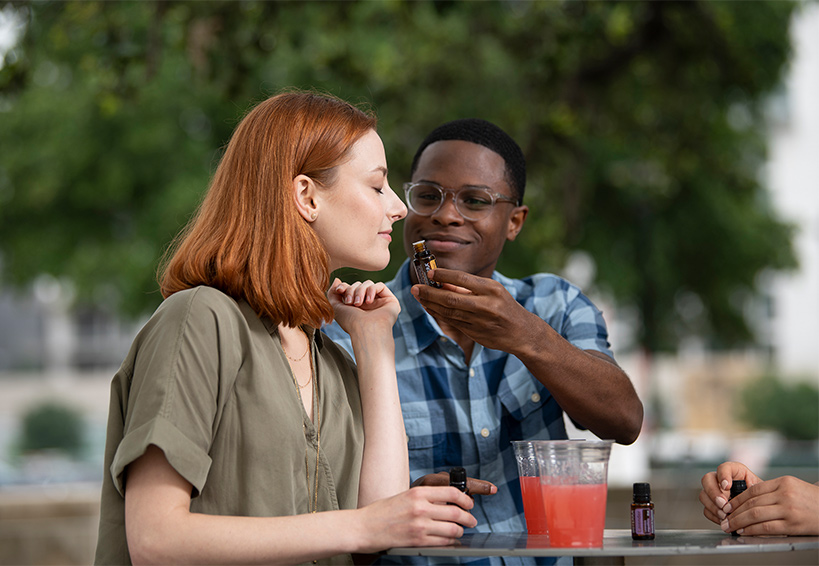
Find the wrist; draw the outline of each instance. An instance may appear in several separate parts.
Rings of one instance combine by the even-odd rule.
[[[344,329],[351,337],[366,338],[370,336],[378,336],[387,335],[392,336],[392,330],[395,320],[368,318],[363,318],[350,321],[345,325]]]
[[[363,347],[373,348],[375,347],[385,349],[394,350],[394,341],[391,330],[384,328],[380,329],[369,328],[369,329],[357,331],[353,328],[348,333],[354,348]]]
[[[347,551],[351,554],[361,553],[364,554],[371,552],[374,546],[374,541],[372,540],[374,529],[368,529],[367,526],[366,516],[368,512],[366,507],[362,507],[350,511],[354,516],[349,517],[348,525],[353,526],[348,530],[349,534],[347,542],[349,547]]]
[[[510,348],[505,350],[525,362],[528,360],[541,360],[552,352],[553,338],[557,333],[548,323],[532,312],[526,311],[526,314],[519,319],[520,326],[515,331],[510,333]]]

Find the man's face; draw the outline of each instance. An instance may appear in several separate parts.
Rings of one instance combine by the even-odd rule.
[[[439,267],[464,271],[481,277],[491,277],[505,242],[514,239],[522,227],[528,210],[526,206],[519,206],[503,201],[496,202],[492,211],[487,217],[474,221],[464,219],[454,206],[453,192],[466,187],[479,187],[514,198],[515,194],[505,178],[505,162],[499,154],[479,144],[457,140],[448,140],[431,143],[421,154],[412,182],[429,181],[452,191],[446,197],[440,209],[430,216],[421,216],[409,210],[404,225],[404,246],[409,257],[413,257],[412,243],[421,240],[426,240],[426,245],[435,256]]]

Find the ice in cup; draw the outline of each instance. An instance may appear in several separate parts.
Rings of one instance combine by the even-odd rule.
[[[547,534],[547,526],[537,456],[533,441],[512,441],[517,463],[524,510],[524,514],[528,534]]]
[[[613,440],[565,440],[561,441],[540,441],[534,444],[537,455],[549,540],[552,547],[602,547],[606,512],[608,463]]]

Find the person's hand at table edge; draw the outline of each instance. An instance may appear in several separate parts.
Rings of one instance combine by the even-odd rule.
[[[703,476],[701,492],[699,498],[704,507],[704,516],[721,527],[723,531],[747,536],[764,535],[819,535],[819,486],[791,476],[784,476],[765,481],[757,476],[743,464],[736,462],[725,462],[718,467],[716,472],[711,472]],[[730,488],[733,480],[746,480],[747,489],[729,501]]]

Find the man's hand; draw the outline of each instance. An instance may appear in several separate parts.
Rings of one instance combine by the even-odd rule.
[[[535,378],[546,387],[565,413],[576,422],[601,438],[612,439],[621,444],[630,444],[638,437],[642,423],[643,407],[627,375],[610,357],[595,350],[581,350],[570,343],[545,321],[519,304],[499,282],[459,271],[440,268],[429,271],[430,278],[444,285],[441,289],[420,285],[412,286],[412,293],[426,310],[436,319],[445,331],[447,326],[485,347],[506,352],[519,358]],[[454,335],[447,334],[461,345],[467,355],[468,351]]]
[[[459,271],[439,268],[429,272],[430,278],[444,285],[442,289],[419,285],[413,286],[412,293],[424,308],[428,312],[439,321],[454,327],[475,342],[489,348],[513,353],[523,338],[522,334],[531,329],[533,324],[543,324],[542,320],[519,304],[499,282]]]
[[[467,477],[467,494],[471,496],[478,495],[491,495],[497,493],[497,487],[490,482],[483,480]],[[422,476],[412,483],[411,487],[428,486],[449,486],[449,474],[446,470],[432,474]]]

